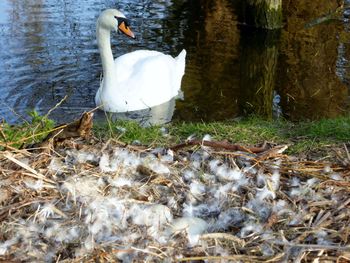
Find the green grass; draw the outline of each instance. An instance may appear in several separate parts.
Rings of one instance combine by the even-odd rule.
[[[279,138],[278,132],[279,132],[278,128],[279,124],[256,119],[250,119],[245,121],[235,122],[223,122],[201,123],[180,123],[170,126],[170,130],[173,135],[177,136],[180,140],[194,134],[199,138],[202,138],[205,134],[209,134],[216,140],[228,140],[232,142],[251,143],[257,143],[263,140],[273,140]]]
[[[94,134],[101,138],[105,139],[111,136],[117,138],[126,143],[131,143],[136,140],[141,142],[143,144],[148,144],[152,143],[159,144],[165,144],[168,142],[176,143],[184,140],[193,134],[196,138],[201,138],[207,134],[211,135],[215,140],[228,140],[234,142],[253,143],[257,143],[263,140],[270,140],[274,138],[278,138],[278,128],[279,124],[269,122],[257,119],[249,119],[248,121],[236,122],[221,122],[199,123],[191,123],[179,122],[161,126],[141,127],[136,123],[131,121],[119,121],[112,123],[98,124],[94,126]],[[164,128],[168,130],[167,135],[162,132]]]
[[[165,138],[162,134],[161,127],[157,126],[145,127],[141,127],[138,123],[131,121],[127,121],[122,120],[112,123],[102,123],[94,125],[94,135],[99,138],[103,139],[107,139],[112,137],[129,144],[138,141],[143,144],[147,144],[148,145],[154,143],[158,144],[164,141],[165,143]]]
[[[6,149],[6,146],[17,148],[23,147],[25,145],[31,144],[40,141],[47,136],[54,126],[54,122],[46,117],[48,116],[40,116],[36,111],[32,111],[28,113],[28,114],[31,119],[30,121],[22,123],[23,124],[13,126],[8,124],[4,122],[0,124],[0,150]]]
[[[239,121],[212,122],[206,123],[202,122],[196,123],[175,122],[167,125],[147,127],[140,127],[137,123],[130,121],[122,121],[103,123],[95,123],[94,128],[94,135],[99,138],[106,140],[111,137],[126,143],[130,144],[136,141],[144,145],[159,146],[169,146],[184,141],[188,137],[193,135],[200,140],[206,133],[212,136],[213,140],[227,140],[230,142],[248,146],[257,144],[266,141],[278,144],[289,144],[289,153],[300,153],[324,148],[330,145],[339,144],[350,141],[350,116],[346,116],[333,119],[325,119],[317,121],[293,123],[285,120],[274,121],[270,121],[255,117],[246,118]],[[5,123],[1,124],[0,141],[0,149],[4,149],[4,143],[13,147],[20,147],[24,144],[27,144],[39,141],[45,137],[48,131],[52,129],[54,122],[33,112],[31,114],[31,122],[15,126],[11,126]],[[168,132],[163,132],[165,128]]]
[[[309,122],[304,122],[299,124],[294,132],[300,135],[304,134],[309,138],[314,138],[331,140],[342,141],[346,141],[350,140],[350,117],[341,117],[334,119],[324,119],[319,121]]]
[[[253,145],[266,141],[279,144],[290,144],[289,153],[300,153],[304,151],[309,151],[313,149],[321,149],[332,144],[337,144],[350,141],[350,116],[333,119],[326,119],[318,121],[294,123],[282,120],[278,121],[269,121],[256,117],[251,117],[238,121],[213,122],[207,123],[190,123],[178,122],[162,126],[169,130],[166,137],[161,133],[161,126],[148,127],[146,128],[141,127],[136,123],[129,121],[119,121],[108,126],[97,125],[94,132],[104,139],[112,134],[113,136],[126,143],[130,143],[137,141],[147,145],[151,144],[156,145],[169,145],[183,141],[189,136],[194,135],[200,139],[206,134],[211,135],[214,140],[227,140],[231,142],[246,145]]]

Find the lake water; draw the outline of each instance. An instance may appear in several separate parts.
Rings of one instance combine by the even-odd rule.
[[[239,8],[229,0],[203,1],[158,0],[154,1],[130,1],[90,0],[0,0],[0,118],[19,123],[28,110],[37,110],[44,115],[64,98],[68,98],[49,114],[59,122],[72,120],[83,112],[94,108],[94,95],[99,86],[101,67],[95,36],[95,23],[101,10],[115,7],[123,11],[130,20],[137,39],[132,40],[116,33],[112,40],[114,56],[140,49],[153,49],[176,56],[184,47],[188,52],[186,70],[182,87],[184,98],[170,103],[166,109],[167,120],[202,121],[231,119],[250,113],[255,113],[270,118],[284,117],[293,120],[333,117],[348,113],[350,108],[349,90],[350,80],[350,51],[349,24],[350,10],[346,6],[341,14],[325,23],[317,23],[317,19],[333,12],[337,8],[336,1],[284,1],[285,24],[282,30],[273,32],[252,29],[238,22],[240,15]]]

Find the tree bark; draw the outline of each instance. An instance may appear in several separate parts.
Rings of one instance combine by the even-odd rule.
[[[243,0],[243,22],[247,24],[258,28],[271,29],[277,29],[282,27],[282,0]]]

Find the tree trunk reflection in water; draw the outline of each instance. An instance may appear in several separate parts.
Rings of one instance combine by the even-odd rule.
[[[241,91],[240,103],[241,105],[240,110],[246,113],[256,113],[268,118],[272,118],[272,109],[273,91],[275,87],[276,73],[278,54],[278,40],[280,35],[280,31],[259,30],[261,29],[254,30],[250,28],[246,28],[242,30],[241,41],[241,57],[240,55],[241,66],[240,75],[241,79],[240,83]]]
[[[241,22],[257,28],[272,29],[277,29],[282,27],[282,0],[241,0],[240,3],[242,7]]]
[[[177,102],[177,118],[184,120],[222,120],[234,115],[238,110],[238,105],[234,98],[239,96],[238,83],[239,76],[238,59],[239,31],[238,31],[236,19],[232,4],[229,0],[219,0],[217,1],[206,0],[202,1],[191,1],[186,7],[190,15],[188,19],[189,29],[185,34],[185,40],[189,55],[186,66],[186,73],[183,79],[183,88],[185,96],[185,102]]]
[[[217,120],[233,117],[240,113],[253,112],[268,117],[272,116],[273,98],[274,90],[282,97],[281,106],[284,116],[293,120],[306,118],[315,119],[323,117],[333,117],[345,112],[347,108],[347,89],[336,74],[336,65],[339,58],[337,53],[340,42],[337,36],[342,29],[340,24],[333,21],[327,24],[317,25],[310,28],[304,28],[307,23],[337,8],[337,0],[305,1],[283,1],[283,8],[285,21],[284,26],[280,31],[267,32],[243,25],[238,27],[236,21],[236,14],[241,17],[241,1],[235,2],[234,7],[230,1],[221,0],[217,1],[207,1],[191,1],[187,5],[189,17],[189,29],[185,34],[186,45],[190,52],[184,80],[185,103],[177,103],[177,116],[186,120],[190,119]]]
[[[333,22],[328,24],[322,24],[314,26],[310,28],[305,28],[306,23],[315,19],[336,9],[338,5],[336,1],[323,0],[321,1],[285,1],[284,9],[285,11],[286,25],[283,31],[281,41],[281,55],[279,59],[279,76],[278,91],[282,97],[281,105],[288,118],[294,120],[302,118],[315,119],[322,117],[334,117],[345,112],[346,108],[345,104],[348,96],[348,89],[335,73],[338,56],[337,54],[339,42],[338,35],[341,30],[342,24]]]

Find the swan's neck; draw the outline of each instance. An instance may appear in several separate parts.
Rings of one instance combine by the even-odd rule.
[[[110,30],[105,29],[99,26],[97,26],[97,40],[103,69],[104,85],[104,86],[109,85],[106,83],[113,82],[115,77],[114,66],[114,62],[113,55],[111,47],[110,38]]]

